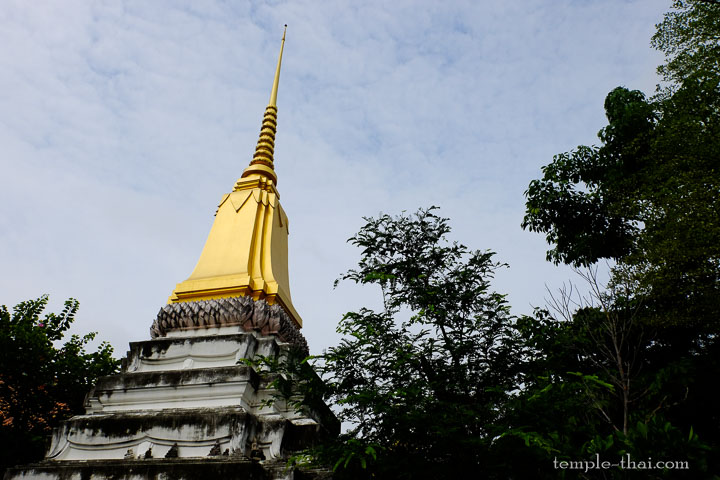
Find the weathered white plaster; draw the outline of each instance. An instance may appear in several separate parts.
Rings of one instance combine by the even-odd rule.
[[[169,385],[150,385],[132,388],[121,388],[101,393],[96,397],[90,399],[91,405],[86,411],[91,414],[98,413],[132,411],[142,410],[147,411],[157,410],[240,406],[252,411],[252,405],[257,403],[254,390],[249,385],[247,379],[240,379],[222,383],[201,382],[189,384]]]
[[[128,372],[141,372],[220,367],[237,365],[240,358],[252,358],[255,354],[257,341],[254,335],[250,334],[239,335],[234,335],[207,336],[201,337],[195,336],[181,339],[175,338],[162,339],[154,342],[142,342],[134,343],[128,361]],[[135,347],[145,343],[152,345],[164,345],[164,348],[151,349],[151,355],[144,355]]]
[[[142,456],[151,445],[153,458],[162,458],[174,444],[178,444],[178,458],[205,458],[217,441],[222,451],[245,453],[254,439],[268,460],[280,457],[286,421],[291,419],[296,426],[318,424],[314,419],[302,416],[283,402],[277,401],[268,407],[264,401],[273,399],[273,392],[261,386],[259,378],[250,367],[238,362],[241,358],[282,355],[283,346],[273,337],[259,337],[256,333],[180,337],[176,336],[131,344],[126,370],[122,374],[101,379],[88,397],[85,415],[74,417],[55,433],[48,460],[98,460],[123,459],[131,448],[135,457]],[[129,425],[122,433],[105,431],[106,422],[113,420]],[[197,419],[209,412],[218,412],[207,425]],[[173,427],[153,423],[170,415]]]

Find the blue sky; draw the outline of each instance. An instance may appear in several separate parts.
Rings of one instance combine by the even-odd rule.
[[[378,303],[378,292],[342,285],[333,291],[333,280],[357,262],[359,251],[344,242],[363,224],[362,217],[435,205],[452,221],[452,237],[476,249],[492,249],[511,267],[499,273],[494,287],[507,295],[515,315],[543,305],[548,292],[575,278],[571,270],[546,263],[544,237],[520,229],[524,208],[523,191],[555,154],[597,141],[596,133],[605,123],[602,105],[607,92],[621,85],[652,93],[658,80],[654,70],[663,58],[649,47],[649,39],[670,2],[651,0],[596,0],[325,2],[159,1],[5,0],[0,8],[0,266],[0,304],[10,305],[49,292],[55,310],[71,295],[82,302],[75,332],[97,331],[122,354],[130,341],[147,339],[150,323],[176,284],[189,276],[204,244],[217,204],[251,159],[270,89],[284,23],[289,24],[280,85],[276,163],[281,200],[290,220],[290,271],[293,302],[305,321],[304,332],[314,353],[336,342],[335,327],[343,312]]]

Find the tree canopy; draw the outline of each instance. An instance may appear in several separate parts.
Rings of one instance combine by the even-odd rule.
[[[667,63],[658,67],[658,73],[667,81],[680,86],[686,79],[699,75],[716,78],[720,76],[720,26],[718,20],[719,15],[720,1],[714,0],[674,0],[673,9],[665,14],[662,22],[656,26],[656,32],[651,41],[651,45],[665,54]]]
[[[60,313],[43,313],[48,301],[47,295],[37,299],[21,302],[10,311],[5,305],[0,306],[0,469],[42,459],[46,451],[48,436],[62,420],[74,414],[82,413],[84,397],[98,377],[114,373],[120,363],[112,357],[112,346],[102,342],[94,352],[86,351],[87,344],[95,338],[95,334],[65,336],[75,317],[79,304],[77,300],[69,299]]]
[[[489,447],[504,411],[497,409],[518,385],[519,377],[514,360],[519,346],[505,297],[490,290],[490,281],[496,269],[504,266],[493,260],[492,252],[470,250],[461,244],[447,242],[446,235],[449,231],[447,219],[437,217],[433,208],[394,218],[386,214],[371,220],[349,241],[362,249],[363,255],[358,268],[344,275],[342,279],[365,285],[376,285],[382,293],[383,309],[378,311],[365,308],[345,315],[337,329],[346,337],[322,356],[322,369],[330,386],[328,399],[340,406],[339,418],[351,427],[339,440],[344,451],[334,463],[343,463],[338,475],[358,472],[363,467],[375,478],[444,478],[450,471],[476,476],[491,463],[488,457]]]
[[[610,92],[604,102],[608,125],[599,132],[600,146],[582,146],[554,157],[553,162],[543,167],[543,178],[531,182],[526,192],[527,206],[522,228],[544,233],[551,248],[547,253],[548,260],[580,266],[590,265],[602,259],[610,259],[622,266],[615,272],[626,278],[629,273],[638,284],[637,293],[654,306],[656,320],[675,325],[698,325],[712,332],[717,326],[717,314],[720,304],[720,171],[720,5],[694,1],[675,1],[675,10],[666,14],[653,39],[653,44],[667,55],[667,63],[658,70],[670,84],[649,99],[640,91],[619,87]]]
[[[375,288],[382,297],[382,309],[365,308],[345,314],[337,329],[344,337],[341,343],[313,359],[291,358],[261,370],[273,376],[280,397],[293,401],[297,408],[306,408],[321,400],[333,404],[347,430],[337,438],[326,439],[298,458],[333,468],[336,479],[541,478],[588,478],[584,472],[557,470],[556,462],[587,461],[596,457],[616,463],[622,458],[688,461],[691,471],[661,470],[652,473],[658,478],[694,478],[718,469],[709,459],[718,451],[717,413],[708,402],[713,387],[706,380],[720,373],[717,345],[708,346],[692,356],[669,356],[666,348],[642,323],[645,307],[633,298],[632,285],[601,286],[591,274],[586,279],[594,290],[591,303],[575,302],[568,291],[556,298],[554,314],[544,309],[519,318],[510,314],[504,295],[494,292],[490,285],[494,272],[505,265],[493,260],[493,252],[475,251],[448,239],[449,223],[432,208],[410,215],[372,217],[350,241],[363,250],[359,265],[340,279]],[[603,470],[603,478],[647,478],[647,472],[617,469]],[[310,366],[312,362],[325,381],[320,381]]]
[[[720,3],[679,0],[658,26],[651,44],[665,53],[667,62],[657,69],[665,82],[652,97],[620,86],[609,93],[604,103],[608,124],[599,132],[600,146],[582,146],[556,156],[529,185],[523,228],[543,233],[551,247],[546,256],[550,261],[587,268],[604,259],[611,260],[611,280],[607,288],[594,287],[594,305],[576,301],[574,311],[564,303],[562,319],[529,323],[530,332],[543,331],[538,348],[547,354],[535,366],[550,362],[528,387],[532,400],[516,411],[530,424],[527,442],[554,452],[631,452],[635,455],[678,455],[691,460],[695,477],[720,470],[716,460],[720,441],[720,419],[711,404],[712,392],[706,381],[719,375],[720,263]],[[533,405],[555,405],[553,412],[567,410],[564,417],[577,419],[571,399],[583,399],[596,421],[582,420],[586,434],[596,433],[591,442],[574,436],[583,429],[543,426],[541,416],[529,417]],[[573,358],[562,357],[563,350],[573,352]]]

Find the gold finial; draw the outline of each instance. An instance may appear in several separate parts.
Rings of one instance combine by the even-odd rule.
[[[277,126],[277,96],[281,64],[287,26],[286,24],[281,43],[281,47],[269,103],[266,108],[255,153],[250,164],[244,171],[241,178],[244,178],[252,174],[260,174],[270,179],[277,184],[277,176],[274,170],[274,144]]]
[[[279,202],[279,194],[276,188],[277,178],[273,166],[274,145],[277,122],[277,108],[276,104],[280,68],[285,38],[284,32],[269,105],[266,108],[255,153],[251,162],[235,185],[233,192],[225,195],[218,206],[214,223],[196,266],[189,278],[178,284],[169,299],[169,303],[191,302],[251,295],[254,301],[263,299],[269,304],[280,305],[297,327],[302,327],[302,320],[292,304],[289,287],[288,256],[288,219]],[[201,325],[188,328],[200,328],[220,326],[225,320],[220,323]],[[275,326],[263,327],[263,335]],[[154,332],[161,334],[162,327],[158,325]]]
[[[277,96],[281,66],[282,57],[287,27],[285,23],[283,36],[281,42],[281,46],[277,66],[270,98],[269,105],[276,106],[277,104]]]

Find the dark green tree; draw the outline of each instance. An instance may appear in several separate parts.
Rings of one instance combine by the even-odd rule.
[[[11,312],[4,305],[0,307],[0,471],[10,466],[27,463],[41,459],[46,451],[49,434],[63,419],[83,411],[84,397],[98,377],[114,373],[120,363],[112,357],[112,347],[106,343],[101,343],[95,352],[86,352],[87,343],[95,338],[95,334],[65,336],[74,319],[79,303],[73,299],[66,301],[64,308],[60,314],[51,313],[42,315],[49,297],[43,296],[36,300],[25,301],[15,306]]]
[[[447,242],[446,237],[450,230],[447,219],[438,217],[431,208],[413,215],[387,216],[366,219],[367,224],[349,241],[363,250],[358,269],[348,271],[341,279],[379,287],[384,307],[378,311],[365,308],[345,315],[337,330],[345,336],[340,344],[323,353],[319,366],[328,384],[325,398],[339,406],[339,417],[350,429],[337,439],[312,453],[334,467],[337,478],[438,479],[464,475],[468,478],[482,478],[501,468],[499,459],[491,459],[490,450],[505,412],[502,407],[521,383],[521,374],[516,368],[521,348],[504,296],[491,290],[490,282],[496,269],[504,266],[492,260],[493,252],[469,250],[461,244]]]
[[[672,84],[650,100],[641,92],[620,87],[610,92],[605,102],[608,125],[599,132],[601,146],[581,146],[572,151],[558,155],[543,170],[543,178],[531,182],[526,193],[527,205],[523,228],[543,233],[551,247],[548,260],[576,265],[590,265],[602,259],[612,259],[623,266],[616,273],[621,281],[638,282],[636,293],[653,306],[654,322],[670,325],[699,327],[710,333],[716,332],[720,307],[720,168],[720,6],[711,2],[678,1],[659,26],[652,43],[665,53],[668,60],[659,70]]]
[[[680,85],[687,79],[699,74],[709,77],[720,77],[720,26],[718,21],[720,5],[720,0],[674,0],[673,5],[673,10],[665,14],[662,22],[656,26],[657,30],[651,41],[651,45],[665,54],[667,63],[658,67],[658,72],[664,80],[674,85]]]
[[[513,438],[522,440],[527,448],[516,448],[515,456],[524,467],[535,465],[537,478],[711,478],[718,470],[716,459],[718,449],[711,444],[717,438],[713,431],[717,416],[707,408],[695,410],[703,401],[708,402],[712,395],[701,376],[717,369],[717,352],[706,351],[696,358],[668,358],[665,348],[650,336],[652,332],[642,325],[643,306],[628,296],[633,291],[616,286],[603,289],[591,274],[586,280],[592,281],[590,302],[587,296],[571,298],[567,289],[551,301],[558,319],[543,311],[520,320],[519,329],[527,351],[533,352],[524,366],[525,381],[522,391],[512,400],[506,420],[507,430],[502,439]],[[601,460],[617,463],[628,456],[636,460],[688,461],[689,469],[654,469],[650,472],[625,470],[616,467],[588,472],[557,469],[557,462]]]
[[[263,370],[278,391],[277,397],[312,410],[319,399],[334,405],[347,430],[338,437],[327,437],[306,454],[316,463],[334,468],[336,479],[395,478],[647,478],[648,471],[630,472],[618,468],[591,473],[557,469],[554,462],[592,460],[596,455],[615,464],[628,453],[633,459],[688,460],[691,471],[653,471],[654,478],[704,478],[717,467],[710,461],[717,449],[712,444],[716,413],[701,403],[711,398],[707,381],[718,368],[717,355],[707,348],[693,358],[666,356],[665,348],[641,322],[646,307],[634,299],[634,285],[605,289],[594,283],[594,304],[572,303],[566,294],[555,303],[560,319],[540,309],[531,317],[511,317],[503,296],[491,291],[489,283],[498,265],[489,252],[471,251],[459,244],[446,242],[449,225],[431,209],[409,216],[371,218],[351,241],[363,250],[358,269],[349,271],[342,279],[377,287],[382,295],[382,309],[364,309],[346,314],[337,329],[345,335],[340,344],[315,358],[315,369],[323,375],[323,383],[310,367],[310,360],[296,354],[280,362],[266,361]]]
[[[678,1],[657,28],[652,44],[666,54],[666,64],[658,69],[666,83],[652,99],[638,91],[620,87],[609,93],[604,104],[609,124],[599,132],[600,146],[584,146],[556,156],[543,170],[543,177],[529,184],[523,228],[544,233],[549,244],[548,260],[586,267],[606,258],[612,260],[610,288],[596,291],[603,308],[586,305],[568,312],[562,321],[529,322],[524,326],[528,343],[545,353],[530,365],[528,387],[519,398],[524,403],[513,410],[528,427],[512,431],[543,452],[561,455],[601,452],[673,457],[673,453],[691,461],[692,478],[704,478],[720,471],[717,461],[720,442],[720,418],[713,406],[714,391],[706,380],[720,375],[720,330],[720,66],[720,4],[715,1]],[[549,418],[538,413],[550,405],[555,405]],[[680,477],[679,472],[657,472],[657,476]],[[571,426],[559,421],[572,418]],[[586,405],[584,415],[577,405]]]

